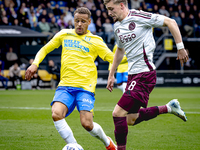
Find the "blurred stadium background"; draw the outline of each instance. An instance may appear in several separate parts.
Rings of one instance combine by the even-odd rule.
[[[111,51],[115,43],[112,28],[109,32],[106,27],[113,26],[113,21],[107,14],[105,7],[102,0],[92,1],[94,0],[75,0],[71,1],[47,0],[40,0],[36,1],[32,0],[0,0],[0,4],[1,8],[0,13],[1,18],[0,19],[0,60],[4,63],[1,63],[1,74],[9,79],[8,69],[14,62],[18,62],[23,80],[24,80],[24,73],[30,59],[32,59],[40,48],[49,41],[52,36],[60,30],[64,28],[73,28],[73,13],[77,7],[84,6],[90,9],[92,13],[92,23],[89,27],[89,30],[94,34],[101,36],[107,44]],[[198,57],[198,51],[200,48],[200,12],[199,5],[197,5],[197,0],[157,0],[153,1],[149,0],[128,0],[129,8],[139,9],[150,12],[162,14],[175,19],[178,24],[179,25],[185,46],[188,51],[190,59],[182,68],[176,58],[176,52],[177,50],[172,36],[166,27],[159,28],[155,28],[153,33],[156,41],[156,47],[154,55],[154,63],[156,64],[158,76],[157,82],[157,86],[200,86],[200,61]],[[40,88],[44,88],[52,86],[49,83],[53,76],[49,72],[48,61],[53,60],[56,65],[60,66],[60,61],[61,47],[49,54],[43,61],[40,66],[40,72],[41,80],[39,83]],[[99,74],[97,87],[104,87],[107,82],[108,66],[108,62],[104,62],[99,56],[96,60],[97,69]],[[7,54],[10,46],[17,55],[17,59],[13,61],[7,60]],[[44,17],[46,20],[46,29],[42,29],[41,21]],[[110,23],[104,23],[107,18]],[[3,88],[2,84],[0,82],[0,87]],[[9,80],[8,88],[11,84]],[[108,36],[109,33],[112,36]]]

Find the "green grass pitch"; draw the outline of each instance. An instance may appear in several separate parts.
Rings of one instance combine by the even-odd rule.
[[[0,150],[60,150],[64,147],[65,143],[56,130],[52,121],[50,103],[53,98],[55,90],[23,90],[19,91],[11,90],[6,91],[2,90],[0,92]],[[129,126],[129,130],[127,144],[127,150],[196,150],[200,150],[200,87],[170,88],[160,88],[156,87],[151,94],[148,107],[158,105],[163,105],[173,98],[178,98],[182,107],[186,113],[188,121],[186,122],[171,114],[163,114],[149,121],[143,122],[135,126]],[[120,90],[115,88],[111,94],[108,90],[100,88],[96,90],[96,100],[94,110],[95,112],[94,121],[101,125],[107,135],[114,139],[114,126],[112,116],[112,111],[122,94]],[[102,143],[84,130],[80,123],[79,114],[76,109],[70,116],[66,118],[67,121],[72,130],[77,141],[86,150],[103,150],[105,149]]]

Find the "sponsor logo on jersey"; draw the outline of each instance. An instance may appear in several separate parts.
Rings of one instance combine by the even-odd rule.
[[[122,43],[132,41],[132,39],[136,38],[136,36],[133,32],[132,34],[122,35],[119,36],[119,39]]]
[[[67,50],[76,50],[85,52],[89,52],[89,48],[86,47],[80,44],[81,42],[82,41],[72,40],[64,40],[64,46],[66,49]]]

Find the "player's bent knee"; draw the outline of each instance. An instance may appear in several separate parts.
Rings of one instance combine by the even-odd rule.
[[[93,124],[91,122],[87,121],[88,122],[81,122],[82,126],[88,131],[91,131],[93,128]]]
[[[53,111],[52,114],[52,119],[55,121],[61,120],[62,119],[66,117],[64,116],[60,113],[56,111]]]

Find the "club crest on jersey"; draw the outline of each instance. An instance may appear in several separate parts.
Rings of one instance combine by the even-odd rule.
[[[129,24],[129,30],[134,30],[136,25],[134,24],[136,23],[132,22]]]

